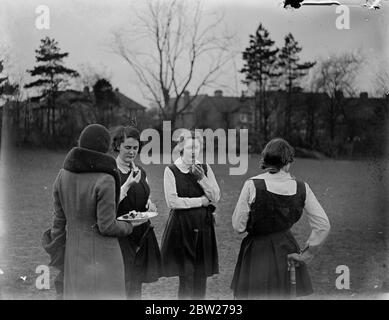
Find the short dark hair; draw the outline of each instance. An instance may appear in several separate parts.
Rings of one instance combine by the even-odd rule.
[[[275,138],[268,142],[263,150],[261,154],[261,168],[267,170],[271,173],[275,173],[279,172],[281,168],[282,168],[289,163],[293,162],[294,158],[294,148],[285,140],[281,138]]]
[[[119,152],[120,146],[125,140],[125,139],[132,138],[136,139],[139,143],[140,148],[141,146],[140,134],[138,130],[138,129],[133,126],[120,126],[115,129],[113,133],[112,144],[112,150],[116,152]]]

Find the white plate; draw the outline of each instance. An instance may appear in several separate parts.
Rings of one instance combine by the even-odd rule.
[[[154,217],[158,215],[158,213],[156,212],[141,212],[142,216],[141,217],[135,216],[137,217],[133,218],[130,216],[130,213],[123,215],[117,218],[117,220],[126,221],[140,221],[147,220]]]

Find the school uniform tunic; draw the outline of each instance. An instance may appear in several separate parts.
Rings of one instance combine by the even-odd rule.
[[[125,279],[127,285],[129,281],[134,281],[148,283],[157,281],[161,273],[161,259],[159,246],[151,223],[149,219],[147,222],[133,228],[133,232],[128,236],[119,238],[119,242],[123,255],[125,270]],[[118,209],[118,216],[126,214],[132,210],[143,212],[147,211],[146,207],[150,193],[150,188],[147,182],[146,173],[144,169],[140,167],[138,168],[143,172],[139,183],[134,183],[130,188],[126,194],[121,194],[121,200]],[[130,171],[124,174],[118,165],[122,186],[130,175]]]
[[[282,171],[275,174],[265,173],[250,179],[245,183],[232,217],[233,228],[240,233],[247,232],[248,234],[242,242],[231,286],[235,297],[241,299],[251,299],[267,297],[275,298],[289,295],[290,288],[287,261],[287,255],[291,253],[297,253],[301,250],[289,229],[301,218],[304,210],[306,212],[312,231],[306,245],[313,247],[317,247],[324,241],[328,234],[330,226],[327,216],[308,185],[303,182],[294,180],[288,173]],[[313,292],[311,283],[307,268],[303,262],[296,269],[296,292],[298,296],[307,295]]]
[[[207,165],[202,165],[206,175],[202,180],[197,181],[192,173],[189,172],[189,167],[184,164],[179,157],[174,164],[165,169],[164,180],[165,197],[168,207],[171,209],[165,230],[163,235],[161,251],[163,267],[163,272],[165,277],[178,276],[183,277],[196,273],[201,274],[204,278],[219,273],[217,246],[214,225],[214,219],[211,207],[202,207],[201,197],[205,195],[214,203],[218,202],[220,198],[220,191],[211,168]]]

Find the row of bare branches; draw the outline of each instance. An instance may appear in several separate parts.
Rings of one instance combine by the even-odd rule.
[[[145,97],[149,98],[158,105],[163,119],[170,119],[174,123],[175,119],[189,107],[195,98],[204,87],[214,84],[223,69],[233,58],[235,53],[232,49],[233,36],[221,31],[223,23],[223,15],[215,13],[206,15],[201,1],[194,2],[173,0],[167,1],[156,0],[147,2],[146,10],[136,12],[136,22],[132,23],[130,32],[114,32],[114,52],[124,59],[134,72],[143,87],[142,91]],[[182,96],[190,88],[193,93],[190,100],[180,103]],[[146,50],[138,50],[137,45],[141,43]]]

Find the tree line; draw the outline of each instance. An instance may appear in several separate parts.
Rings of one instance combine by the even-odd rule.
[[[353,53],[333,55],[313,61],[301,61],[302,48],[290,32],[285,36],[283,46],[279,49],[262,23],[249,38],[247,48],[235,50],[232,36],[219,32],[224,17],[215,15],[209,24],[203,19],[205,14],[200,2],[191,3],[173,0],[169,1],[149,1],[144,12],[138,12],[139,22],[131,22],[131,29],[137,38],[126,37],[131,34],[123,28],[121,32],[113,34],[112,50],[124,60],[137,78],[140,92],[157,107],[148,110],[142,127],[152,126],[160,130],[163,120],[170,120],[174,129],[176,119],[186,111],[204,88],[214,86],[224,74],[223,70],[235,55],[241,55],[243,65],[238,72],[244,76],[243,82],[251,93],[248,98],[253,100],[253,126],[249,132],[252,151],[259,151],[267,140],[275,136],[282,136],[297,146],[321,151],[331,156],[342,155],[345,143],[355,144],[379,145],[372,132],[383,132],[388,115],[385,99],[381,99],[385,106],[375,107],[368,119],[356,117],[358,106],[349,106],[358,95],[354,81],[364,61],[360,55]],[[65,66],[64,60],[69,54],[61,51],[57,41],[46,36],[36,51],[36,65],[27,72],[34,80],[21,86],[17,84],[11,84],[6,76],[1,76],[4,67],[0,62],[0,94],[18,105],[22,88],[29,91],[29,101],[40,103],[40,120],[32,123],[44,139],[43,145],[55,145],[65,136],[64,145],[71,143],[77,133],[72,115],[76,110],[60,103],[59,95],[70,87],[73,80],[80,77],[80,73]],[[114,107],[118,104],[111,83],[104,77],[93,77],[93,100],[88,102],[92,115],[89,119],[109,126],[114,124]],[[23,104],[13,112],[14,122],[19,124],[19,112],[24,112],[25,124],[22,128],[24,137],[30,134],[28,112]],[[146,51],[140,50],[135,41],[141,33],[148,42]],[[380,74],[377,83],[388,89],[388,76]],[[276,92],[281,90],[285,102],[281,104]],[[189,88],[194,92],[188,99],[182,99]],[[82,101],[85,97],[77,95],[71,99]],[[208,68],[199,69],[199,62],[207,64]],[[301,101],[301,93],[307,93],[305,100]],[[324,97],[319,102],[317,97]]]
[[[119,102],[110,81],[102,77],[95,78],[92,87],[92,92],[75,92],[72,96],[62,101],[60,96],[71,88],[71,81],[81,76],[78,71],[65,67],[64,60],[70,54],[60,50],[57,40],[46,37],[40,41],[39,49],[35,50],[36,56],[36,65],[30,70],[25,70],[34,80],[22,85],[10,83],[8,76],[0,77],[0,96],[9,102],[4,105],[8,109],[12,130],[13,137],[19,144],[30,143],[41,146],[62,148],[76,143],[75,139],[77,138],[83,126],[91,122],[96,122],[109,127],[115,125],[114,107],[118,106]],[[23,89],[27,90],[29,98],[22,100],[21,93]],[[83,119],[83,123],[78,126],[76,124],[76,113]],[[3,70],[3,61],[0,61],[0,75]],[[87,110],[82,110],[84,106],[88,106]],[[131,119],[126,119],[129,124]],[[31,135],[35,136],[31,140]]]
[[[366,153],[381,154],[382,144],[385,140],[386,125],[388,118],[388,96],[383,94],[383,90],[378,90],[381,99],[373,99],[370,114],[362,109],[371,102],[361,100],[356,103],[354,99],[359,99],[355,81],[364,62],[363,56],[354,52],[338,54],[332,54],[325,58],[310,62],[301,62],[299,55],[302,49],[298,42],[290,32],[284,38],[284,43],[281,48],[277,48],[268,31],[261,23],[255,33],[250,36],[249,44],[242,53],[244,65],[240,72],[245,75],[244,83],[254,88],[254,129],[250,137],[259,152],[265,142],[276,135],[284,137],[297,146],[321,151],[330,156],[338,156],[348,153],[347,148],[359,144],[362,154],[364,148]],[[281,110],[269,93],[282,89],[287,94]],[[380,74],[377,80],[378,87],[387,88],[388,84],[384,75]],[[307,93],[305,101],[300,100],[303,93]],[[363,118],[363,113],[369,114],[369,119]],[[372,138],[376,133],[376,139]],[[278,116],[273,115],[277,112]]]

